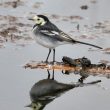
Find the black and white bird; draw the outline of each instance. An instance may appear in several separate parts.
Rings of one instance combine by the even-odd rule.
[[[33,85],[33,86],[30,91],[30,94],[31,104],[30,104],[25,107],[31,107],[32,109],[33,110],[45,110],[43,109],[47,106],[46,105],[53,101],[57,98],[61,96],[63,93],[67,92],[67,91],[80,86],[80,83],[76,84],[66,84],[55,81],[57,80],[48,79],[44,79],[42,80],[41,80]]]
[[[46,59],[46,62],[48,62],[48,59],[52,49],[53,49],[53,62],[55,62],[55,48],[60,45],[67,44],[74,44],[78,43],[87,45],[92,46],[97,48],[102,49],[101,47],[91,44],[75,40],[61,30],[49,20],[46,16],[42,15],[38,15],[34,16],[35,17],[29,19],[29,20],[33,20],[35,22],[35,26],[34,24],[32,32],[34,36],[37,43],[49,49],[49,51],[48,55]]]

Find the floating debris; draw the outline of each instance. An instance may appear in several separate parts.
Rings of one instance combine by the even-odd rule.
[[[83,10],[87,10],[88,8],[88,6],[86,5],[82,5],[80,8]]]
[[[49,63],[41,62],[37,62],[33,61],[31,62],[26,64],[24,67],[27,68],[35,69],[38,68],[51,70],[55,69],[56,70],[63,70],[61,69],[66,70],[74,70],[74,68],[68,65],[70,64],[67,64],[67,65],[62,62],[56,62],[53,66],[53,62],[47,62]]]
[[[90,0],[90,3],[96,4],[98,1],[96,0]]]
[[[9,1],[1,3],[0,2],[0,6],[2,6],[6,8],[6,7],[10,7],[11,5],[12,8],[16,8],[24,3],[19,0],[14,0],[16,1]]]
[[[9,15],[5,16],[4,15],[0,15],[0,20],[6,21],[9,22],[15,22],[19,19],[17,17]]]
[[[41,62],[32,62],[28,63],[23,67],[28,68],[34,69],[39,68],[43,69],[54,70],[52,69],[57,70],[66,71],[66,73],[73,72],[75,72],[81,74],[81,76],[88,77],[86,76],[91,75],[96,76],[96,75],[100,76],[104,76],[108,78],[110,77],[110,65],[106,65],[105,63],[96,64],[92,64],[90,60],[89,59],[84,57],[82,58],[74,59],[67,57],[63,57],[63,62],[56,62],[53,66],[53,62],[47,62],[49,63]]]
[[[77,16],[69,16],[69,19],[72,20],[74,19],[81,20],[84,18],[80,16],[75,15]]]
[[[78,19],[76,20],[82,20],[84,18],[78,15],[65,16],[61,16],[56,14],[52,14],[51,13],[50,18],[55,19],[61,19],[63,21],[70,21]]]
[[[32,41],[32,39],[29,34],[29,27],[31,31],[31,29],[32,25],[28,23],[25,23],[21,21],[22,17],[17,17],[9,15],[5,16],[4,15],[0,15],[0,25],[1,23],[0,28],[1,28],[0,33],[0,41],[1,39],[3,43],[4,42],[10,41],[14,43],[17,41],[18,43],[18,39],[20,42],[20,40],[24,40],[24,44],[28,40],[29,43],[29,39],[31,43]],[[28,30],[27,28],[28,26]]]
[[[62,17],[56,14],[52,14],[50,17],[53,19],[58,19]]]
[[[110,54],[110,48],[105,48],[103,51],[105,52],[103,53]]]
[[[40,8],[41,6],[42,4],[43,6],[43,2],[37,2],[32,6],[35,8]]]
[[[110,63],[110,61],[106,60],[100,60],[99,64],[100,63],[102,63],[106,64]]]

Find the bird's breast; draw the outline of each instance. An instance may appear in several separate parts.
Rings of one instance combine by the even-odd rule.
[[[34,38],[38,44],[39,44],[47,48],[51,48],[52,49],[60,45],[61,45],[62,42],[58,41],[53,38],[52,37],[41,34],[38,29],[33,29],[32,33],[33,33]]]

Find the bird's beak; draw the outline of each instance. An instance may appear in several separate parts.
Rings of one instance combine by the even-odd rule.
[[[31,21],[35,20],[32,18],[28,18],[28,20],[33,20]]]
[[[32,107],[32,104],[28,104],[30,105],[26,105],[25,107]]]

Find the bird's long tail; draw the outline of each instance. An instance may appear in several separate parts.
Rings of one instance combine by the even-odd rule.
[[[77,43],[88,45],[96,48],[103,49],[103,48],[95,45],[83,42],[79,41],[74,41]]]

